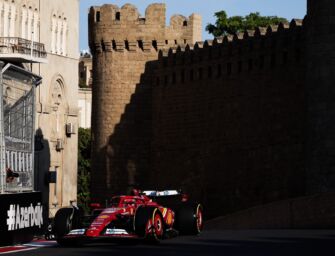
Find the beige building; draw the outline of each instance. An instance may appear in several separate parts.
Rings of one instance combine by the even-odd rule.
[[[79,114],[78,119],[79,127],[84,128],[89,128],[91,127],[92,95],[92,86],[93,82],[92,71],[92,58],[91,54],[87,53],[82,53],[80,57],[79,66],[79,83],[78,100]]]
[[[78,102],[79,112],[78,121],[79,127],[83,128],[87,128],[86,129],[91,127],[91,121],[92,101],[92,89],[90,88],[79,88],[78,95]]]
[[[78,45],[79,31],[79,0],[0,0],[0,59],[6,62],[11,62],[30,70],[44,78],[42,84],[37,88],[36,107],[37,111],[36,120],[36,140],[35,169],[38,173],[39,180],[35,182],[36,188],[44,192],[44,202],[49,201],[51,211],[63,206],[69,205],[71,200],[76,200],[77,188],[77,143],[78,111],[78,77],[72,74],[78,74],[79,49]]]
[[[79,62],[79,86],[82,87],[92,87],[93,80],[92,75],[92,58],[91,54],[87,53],[81,53],[81,54]]]

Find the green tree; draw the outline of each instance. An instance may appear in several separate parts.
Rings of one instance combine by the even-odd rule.
[[[270,25],[278,25],[280,22],[285,23],[289,22],[284,18],[279,17],[275,16],[261,16],[259,12],[251,13],[245,16],[236,16],[228,17],[226,12],[224,10],[215,13],[216,20],[215,24],[208,24],[205,30],[216,37],[227,35],[231,35],[239,32],[243,32],[246,30],[251,30],[257,27],[266,27]]]
[[[91,160],[90,161],[91,155],[91,130],[87,129],[79,128],[78,133],[78,189],[77,194],[78,200],[78,204],[83,207],[83,208],[86,213],[89,209],[90,195],[90,185],[89,187],[90,182]]]

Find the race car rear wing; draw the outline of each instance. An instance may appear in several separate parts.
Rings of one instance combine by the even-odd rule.
[[[147,191],[142,191],[142,195],[143,194],[150,197],[159,197],[168,196],[181,195],[181,193],[179,191],[175,190],[167,190],[161,191],[149,190],[145,190]]]

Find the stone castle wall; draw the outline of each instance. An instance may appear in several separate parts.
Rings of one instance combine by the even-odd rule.
[[[133,25],[125,25],[129,33],[120,42],[106,26],[91,26],[91,47],[94,51],[95,81],[96,85],[93,130],[95,163],[106,163],[104,169],[95,168],[92,185],[96,194],[102,195],[107,191],[100,185],[107,183],[108,191],[124,191],[127,186],[139,183],[141,187],[160,188],[181,188],[206,204],[207,216],[219,215],[269,202],[333,190],[333,133],[334,123],[329,115],[333,110],[333,60],[334,36],[331,19],[335,4],[327,0],[317,2],[310,0],[306,21],[294,20],[290,23],[266,28],[258,28],[254,31],[204,42],[183,44],[184,35],[174,40],[165,27],[165,38],[148,38],[144,30],[132,30]],[[198,20],[193,23],[193,39],[198,27]],[[124,93],[125,84],[137,87]],[[163,20],[156,20],[156,24],[163,24]],[[191,24],[191,16],[185,24]],[[178,22],[180,29],[182,23],[180,18]],[[108,40],[101,36],[101,30]],[[150,26],[151,34],[156,33]],[[128,40],[128,35],[136,39]],[[100,192],[94,187],[101,187]]]
[[[294,19],[290,25],[281,25],[238,35],[195,44],[194,48],[180,48],[160,53],[158,74],[153,91],[153,161],[155,180],[159,187],[181,187],[203,201],[212,214],[219,205],[224,205],[223,213],[285,198],[303,195],[305,191],[304,176],[304,81],[304,40],[302,22]]]
[[[151,173],[151,162],[150,158],[152,130],[152,101],[151,72],[156,64],[150,62],[158,60],[158,50],[180,42],[193,43],[198,39],[199,33],[193,33],[195,25],[198,31],[202,19],[197,15],[193,15],[187,18],[178,15],[171,18],[171,23],[170,27],[165,27],[165,4],[152,4],[146,10],[146,15],[142,18],[134,6],[127,4],[120,8],[113,5],[105,5],[91,8],[89,17],[90,25],[90,47],[93,54],[93,109],[92,113],[93,149],[93,167],[92,184],[92,194],[94,198],[106,197],[106,193],[120,193],[134,186],[139,182],[143,184],[147,181],[146,177]]]

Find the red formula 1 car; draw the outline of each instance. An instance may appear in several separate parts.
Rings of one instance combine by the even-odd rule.
[[[54,234],[59,244],[65,246],[88,241],[96,241],[116,238],[133,239],[143,239],[153,242],[158,242],[162,239],[173,237],[179,234],[190,235],[197,235],[202,231],[203,225],[203,209],[200,203],[191,203],[186,195],[182,194],[175,190],[167,190],[165,191],[149,191],[137,192],[130,196],[116,196],[112,198],[108,207],[94,209],[91,216],[81,216],[79,209],[77,207],[67,208],[62,208],[56,212],[54,223]]]

